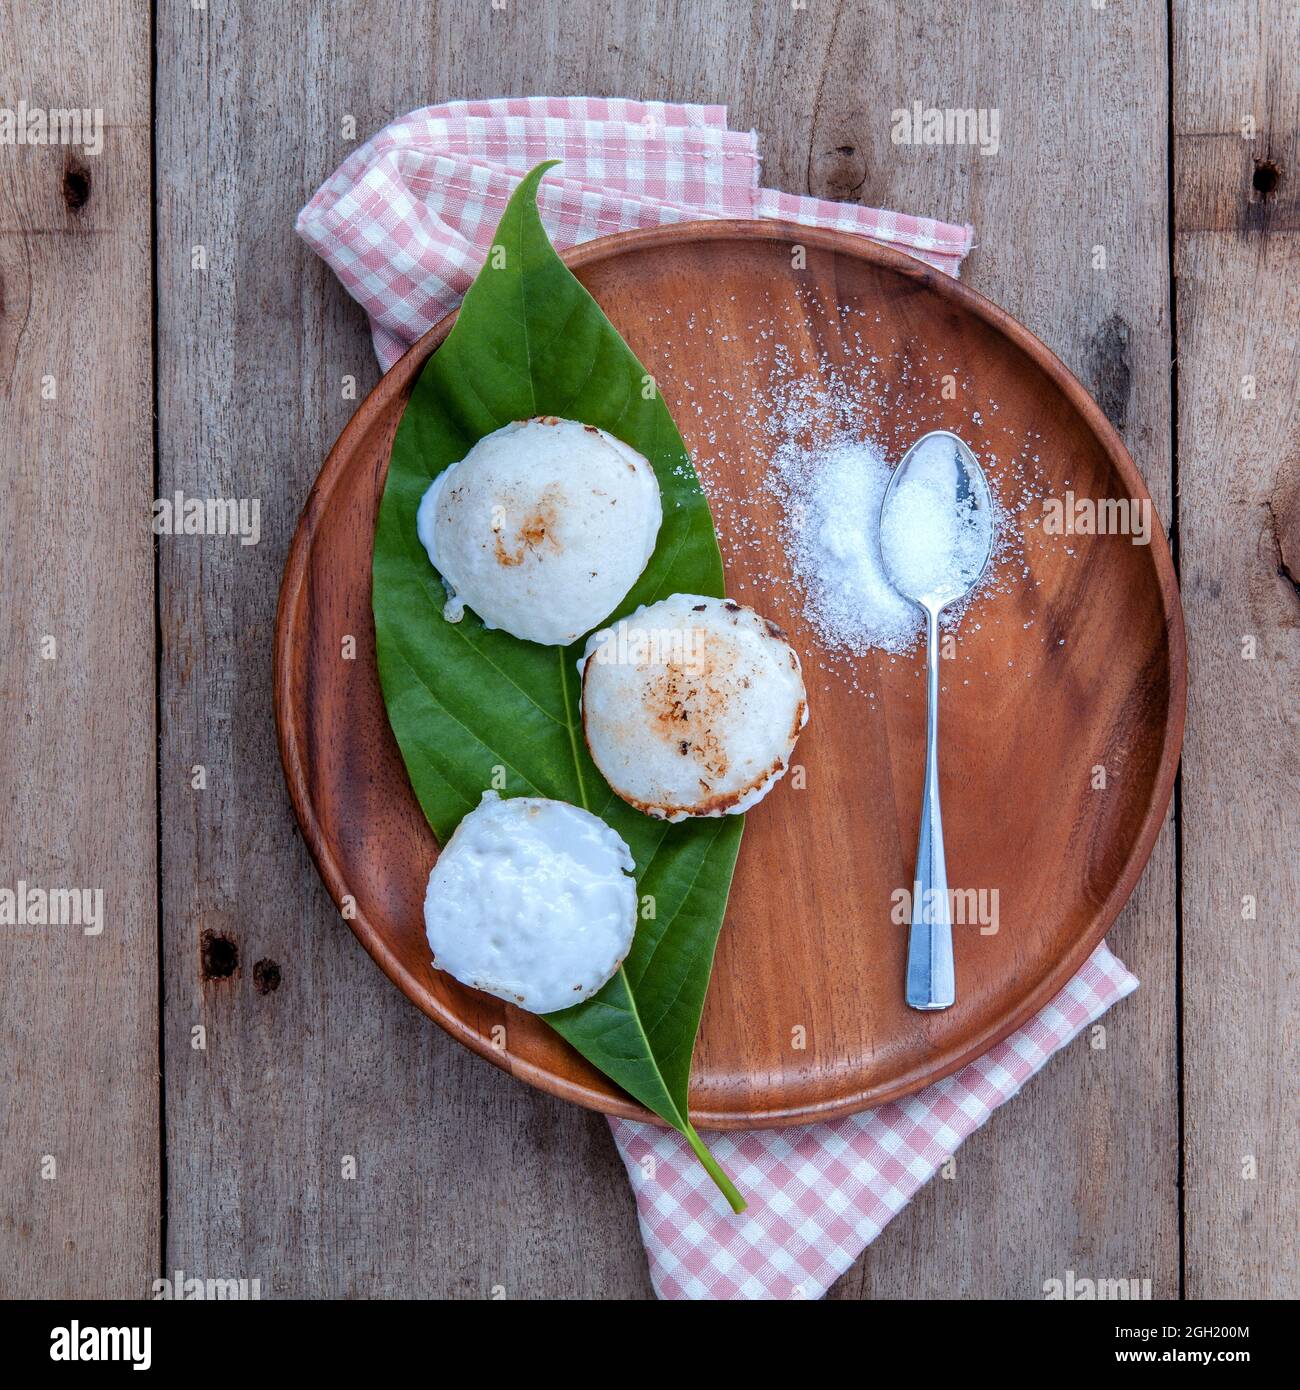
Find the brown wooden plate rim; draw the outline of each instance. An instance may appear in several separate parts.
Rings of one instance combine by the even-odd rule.
[[[1152,548],[1167,628],[1171,685],[1161,756],[1152,798],[1118,880],[1089,925],[1037,986],[1000,1020],[947,1053],[888,1082],[814,1104],[739,1113],[690,1110],[693,1123],[705,1129],[762,1128],[827,1120],[897,1100],[949,1075],[1001,1042],[1056,996],[1092,954],[1133,891],[1153,849],[1173,792],[1184,731],[1186,695],[1186,643],[1182,606],[1173,562],[1162,525],[1153,531]],[[905,254],[852,234],[777,221],[718,219],[624,232],[586,242],[562,255],[572,270],[645,249],[692,242],[761,240],[795,243],[876,264],[926,287],[988,323],[1032,359],[1061,390],[1101,444],[1132,498],[1151,501],[1145,484],[1115,428],[1079,382],[1049,348],[1001,308],[953,278]],[[447,336],[458,315],[454,310],[430,329],[380,379],[340,434],[309,494],[288,554],[277,612],[273,659],[274,706],[279,747],[290,798],[308,849],[335,903],[341,906],[347,886],[316,817],[299,750],[306,745],[298,724],[305,706],[295,695],[292,650],[318,522],[355,449],[399,396],[407,394],[425,361]],[[608,1115],[655,1121],[656,1117],[622,1093],[606,1092],[510,1055],[470,1028],[461,1017],[431,996],[403,966],[359,904],[348,925],[385,974],[417,1007],[459,1042],[513,1075],[549,1093]],[[387,477],[385,461],[376,485]]]

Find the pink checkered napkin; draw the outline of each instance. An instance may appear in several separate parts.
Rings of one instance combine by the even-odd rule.
[[[632,1183],[655,1291],[663,1299],[783,1299],[820,1297],[956,1149],[1057,1052],[1119,1000],[1138,988],[1138,981],[1103,943],[1059,995],[1019,1031],[963,1069],[906,1099],[838,1120],[779,1129],[705,1134],[707,1144],[750,1204],[736,1217],[677,1132],[638,1122],[611,1119],[615,1139]]]
[[[954,276],[971,245],[972,228],[896,213],[793,196],[758,187],[757,134],[727,130],[725,108],[600,99],[535,97],[452,103],[424,108],[391,123],[346,159],[298,215],[297,231],[330,266],[370,318],[376,351],[385,369],[459,301],[486,257],[499,216],[520,177],[543,159],[564,161],[541,184],[537,205],[551,240],[560,250],[612,232],[706,218],[778,218],[849,231],[891,244]]]
[[[297,230],[333,269],[370,318],[377,355],[385,369],[459,301],[485,259],[503,207],[523,173],[545,158],[565,161],[540,184],[539,207],[547,232],[560,249],[615,231],[711,217],[767,217],[850,231],[900,248],[955,277],[971,245],[973,229],[907,215],[789,195],[759,187],[756,135],[727,130],[725,108],[595,99],[512,98],[426,107],[389,125],[346,160],[299,214]],[[951,1153],[1058,1050],[1139,983],[1103,944],[1061,994],[1024,1028],[973,1064],[907,1100],[838,1121],[788,1129],[708,1135],[708,1142],[750,1203],[747,1213],[735,1217],[677,1134],[635,1121],[610,1122],[634,1188],[653,1281],[660,1298],[816,1298],[845,1270]]]

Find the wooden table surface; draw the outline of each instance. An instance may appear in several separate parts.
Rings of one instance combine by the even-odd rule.
[[[758,127],[769,186],[974,222],[978,241],[962,277],[1045,339],[1103,404],[1146,478],[1179,560],[1191,652],[1187,735],[1176,802],[1140,886],[1109,939],[1143,988],[1057,1058],[959,1151],[953,1176],[927,1186],[834,1288],[832,1298],[1039,1297],[1051,1277],[1149,1278],[1154,1296],[1298,1296],[1296,955],[1300,554],[1297,327],[1300,322],[1300,5],[1278,0],[1040,0],[980,5],[770,0],[350,0],[290,5],[0,2],[0,106],[103,108],[104,149],[0,144],[0,680],[1,882],[103,888],[104,932],[0,924],[0,1293],[145,1296],[161,1272],[261,1279],[263,1296],[644,1297],[651,1293],[629,1190],[602,1118],[534,1092],[459,1048],[402,1000],[338,919],[302,846],[282,783],[271,713],[270,643],[279,578],[298,512],[326,450],[378,373],[360,310],[291,232],[295,211],[350,150],[394,115],[436,100],[524,93],[621,95],[729,104],[733,125]],[[154,539],[150,503],[176,492],[260,498],[261,543]],[[998,109],[1000,150],[891,144],[891,110],[913,104]]]

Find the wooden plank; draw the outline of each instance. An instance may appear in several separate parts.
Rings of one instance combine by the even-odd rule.
[[[1186,1131],[1186,1286],[1188,1297],[1300,1297],[1300,1237],[1294,1220],[1300,1189],[1294,1146],[1300,1115],[1295,997],[1297,954],[1293,914],[1300,895],[1300,863],[1295,844],[1300,768],[1295,726],[1300,663],[1295,634],[1300,627],[1300,391],[1300,95],[1295,78],[1300,12],[1292,3],[1179,3],[1174,12],[1180,528],[1184,600],[1192,638],[1188,728],[1183,777],[1184,1031]]]
[[[601,1120],[535,1094],[460,1051],[400,1000],[336,918],[296,837],[279,775],[270,716],[269,641],[279,574],[297,511],[325,451],[354,406],[339,390],[346,374],[364,391],[376,375],[358,309],[289,232],[295,209],[353,146],[339,135],[347,114],[362,138],[393,115],[431,100],[532,92],[636,95],[732,103],[733,123],[760,127],[767,182],[977,222],[984,240],[967,278],[1027,322],[1110,399],[1164,515],[1169,507],[1164,27],[1158,7],[970,17],[929,0],[896,20],[867,19],[850,3],[756,9],[747,24],[725,0],[575,0],[563,6],[331,6],[328,23],[249,6],[236,14],[158,12],[160,489],[261,498],[260,544],[170,543],[161,549],[163,860],[171,1264],[199,1273],[262,1277],[270,1293],[541,1296],[643,1297],[649,1289],[627,1188]],[[1046,1278],[1065,1273],[1152,1278],[1158,1294],[1177,1288],[1172,848],[1167,834],[1112,943],[1144,979],[1143,992],[1115,1012],[1104,1053],[1077,1045],[963,1150],[956,1182],[931,1186],[839,1287],[840,1296],[1035,1295]],[[943,146],[901,150],[889,143],[891,109],[915,101],[1001,106],[1002,150],[995,158]],[[238,972],[204,981],[199,942],[207,929],[239,946]],[[259,994],[252,966],[269,957],[280,966],[280,988]],[[1114,91],[1133,89],[1134,113],[1115,121]],[[210,248],[208,272],[190,272],[193,245]],[[1109,246],[1110,270],[1091,270],[1092,245]],[[190,790],[191,767],[207,765],[207,790]],[[208,1026],[206,1053],[189,1047],[196,1023]],[[358,1180],[340,1178],[344,1154],[357,1155]]]
[[[0,106],[31,135],[48,110],[89,112],[56,143],[0,143],[0,448],[5,486],[0,491],[0,594],[4,719],[0,723],[0,781],[10,803],[0,825],[0,889],[88,890],[80,925],[0,925],[0,1132],[0,1293],[7,1297],[145,1297],[158,1270],[160,1217],[158,1128],[153,550],[149,519],[153,495],[150,222],[150,36],[147,10],[123,0],[106,1],[61,24],[29,4],[0,4]]]
[[[962,277],[1037,333],[1102,401],[1127,443],[1167,525],[1171,510],[1166,135],[1166,30],[1160,6],[1020,6],[1013,12],[926,3],[886,20],[862,7],[843,5],[815,41],[821,65],[811,116],[795,116],[792,103],[771,100],[765,111],[742,100],[736,113],[762,129],[766,176],[794,189],[806,175],[812,193],[975,223],[977,244]],[[1072,1269],[1080,1276],[1150,1279],[1154,1297],[1175,1296],[1178,1288],[1174,849],[1171,816],[1137,892],[1110,935],[1110,946],[1141,977],[1142,989],[1107,1017],[1104,1052],[1079,1039],[961,1149],[953,1179],[932,1182],[837,1286],[834,1297],[902,1298],[968,1295],[992,1298],[1042,1297],[1044,1283]],[[999,112],[999,151],[987,156],[968,146],[896,146],[891,139],[891,111],[921,105],[985,108]],[[1105,270],[1094,268],[1094,246],[1106,248]]]
[[[649,1290],[630,1193],[603,1119],[535,1093],[456,1046],[392,989],[333,910],[298,837],[280,775],[271,711],[270,641],[280,574],[297,515],[328,447],[355,407],[342,382],[355,376],[358,400],[379,375],[359,310],[291,232],[296,209],[350,149],[341,121],[353,115],[359,139],[420,102],[460,93],[466,61],[480,65],[473,92],[501,87],[488,70],[490,7],[448,8],[435,28],[426,8],[335,4],[326,23],[272,6],[200,14],[183,5],[158,9],[159,493],[260,499],[261,538],[256,546],[215,536],[164,539],[160,548],[164,957],[169,1209],[167,1267],[206,1276],[261,1278],[264,1296],[485,1296],[498,1285],[509,1296],[630,1296]],[[221,940],[238,949],[238,965],[227,975]],[[207,272],[191,270],[194,246],[207,248]],[[195,765],[206,767],[206,790],[192,790]],[[194,1027],[206,1028],[206,1051],[191,1046]]]

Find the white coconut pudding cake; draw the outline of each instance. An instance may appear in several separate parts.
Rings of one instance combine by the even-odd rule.
[[[598,427],[550,416],[513,422],[478,441],[464,458],[445,469],[426,490],[417,514],[417,534],[448,589],[447,620],[459,621],[468,605],[489,628],[501,628],[515,637],[547,645],[569,645],[598,624],[624,599],[652,556],[662,518],[659,485],[647,458]]]
[[[417,533],[448,591],[445,618],[456,623],[470,607],[483,622],[521,640],[565,647],[596,628],[624,600],[652,557],[663,516],[658,482],[649,461],[611,434],[577,421],[542,417],[513,423],[485,437],[430,484],[418,508]],[[592,634],[580,663],[582,729],[592,759],[615,793],[639,812],[666,821],[742,813],[760,802],[783,776],[809,711],[799,658],[779,628],[751,609],[718,597],[676,593]],[[490,793],[460,822],[430,874],[424,907],[426,933],[435,966],[463,982],[537,1014],[562,1010],[592,997],[616,973],[633,944],[638,904],[633,857],[623,839],[600,818],[565,801]]]
[[[425,903],[426,932],[436,966],[464,983],[538,1014],[572,1006],[592,996],[614,975],[630,948],[635,928],[637,903],[633,858],[623,839],[599,817],[563,801],[528,797],[502,799],[488,790],[477,808],[462,819],[430,874]]]

